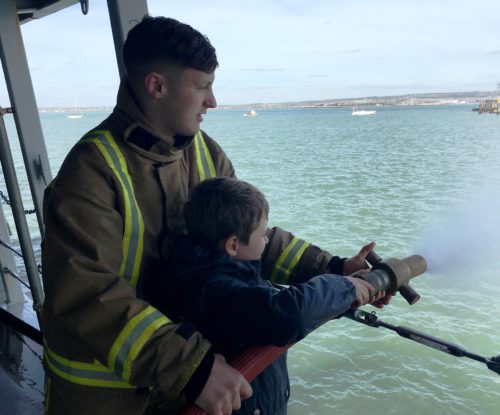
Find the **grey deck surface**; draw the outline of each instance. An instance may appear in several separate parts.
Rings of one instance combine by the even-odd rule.
[[[43,387],[44,375],[41,361],[42,355],[42,347],[38,344],[5,324],[0,319],[0,415],[43,415]]]

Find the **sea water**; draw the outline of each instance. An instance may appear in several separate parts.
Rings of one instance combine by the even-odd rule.
[[[377,107],[375,116],[353,117],[350,108],[313,108],[258,110],[258,117],[244,117],[241,110],[212,110],[201,127],[220,143],[234,164],[238,177],[254,184],[266,194],[270,204],[270,222],[337,255],[348,257],[354,255],[366,242],[377,241],[376,252],[383,258],[402,258],[418,252],[428,259],[429,271],[411,282],[421,296],[421,300],[411,307],[398,295],[383,310],[376,310],[380,319],[394,325],[406,326],[461,346],[471,352],[487,357],[500,355],[500,214],[500,116],[474,113],[471,105],[439,106]],[[410,411],[415,414],[467,414],[492,415],[500,413],[500,377],[480,362],[449,355],[403,338],[385,328],[373,328],[345,319],[328,322],[290,349],[288,358],[292,388],[289,414],[398,414]],[[55,176],[65,154],[81,135],[105,117],[106,113],[86,113],[81,120],[69,120],[64,113],[43,113],[41,119],[52,171]],[[22,160],[16,157],[26,208],[31,207],[26,181],[21,173]],[[7,118],[10,137],[15,137],[12,121]],[[36,220],[31,214],[29,225],[36,229]],[[0,181],[0,189],[5,190],[4,182]]]

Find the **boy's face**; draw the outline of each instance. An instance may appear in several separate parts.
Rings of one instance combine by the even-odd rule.
[[[245,244],[240,241],[235,259],[244,260],[259,260],[263,252],[268,241],[267,233],[268,231],[268,221],[266,217],[263,217],[260,221],[258,226],[252,233],[249,239],[249,243]]]

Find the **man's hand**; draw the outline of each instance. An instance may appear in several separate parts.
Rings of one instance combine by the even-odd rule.
[[[343,275],[348,276],[353,274],[363,269],[367,269],[368,267],[366,260],[367,255],[373,250],[375,246],[375,242],[372,242],[362,247],[358,254],[352,257],[345,260],[343,268]]]
[[[249,398],[252,394],[252,390],[250,385],[244,377],[227,363],[222,355],[216,354],[214,364],[206,384],[195,403],[206,412],[210,415],[229,415],[234,411],[240,409],[242,400]]]
[[[377,308],[382,308],[386,305],[388,305],[393,296],[392,294],[385,295],[385,291],[381,291],[378,295],[370,300],[370,305],[371,305]]]

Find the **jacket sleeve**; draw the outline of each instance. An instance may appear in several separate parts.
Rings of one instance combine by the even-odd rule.
[[[190,280],[176,291],[183,297],[183,313],[210,338],[247,345],[267,345],[284,346],[297,342],[326,321],[340,315],[350,308],[355,299],[355,287],[346,278],[331,274],[317,276],[304,283],[281,289],[271,286],[268,281],[260,285],[250,286],[231,275],[206,276],[201,274],[194,280]]]
[[[274,283],[289,285],[297,284],[308,280],[314,276],[327,273],[332,273],[342,275],[344,259],[337,256],[334,256],[309,242],[296,237],[291,233],[277,227],[269,229],[269,242],[263,255],[262,260],[262,276]]]
[[[42,253],[45,300],[43,315],[43,330],[48,346],[69,360],[99,361],[126,382],[139,387],[159,387],[167,399],[177,398],[198,368],[203,367],[204,373],[196,386],[200,391],[212,367],[202,362],[213,361],[210,343],[187,324],[174,324],[164,315],[137,296],[134,286],[119,275],[123,254],[122,240],[123,222],[117,187],[108,171],[97,164],[102,158],[91,145],[84,151],[69,157],[55,180],[46,191],[44,203],[45,232]]]

